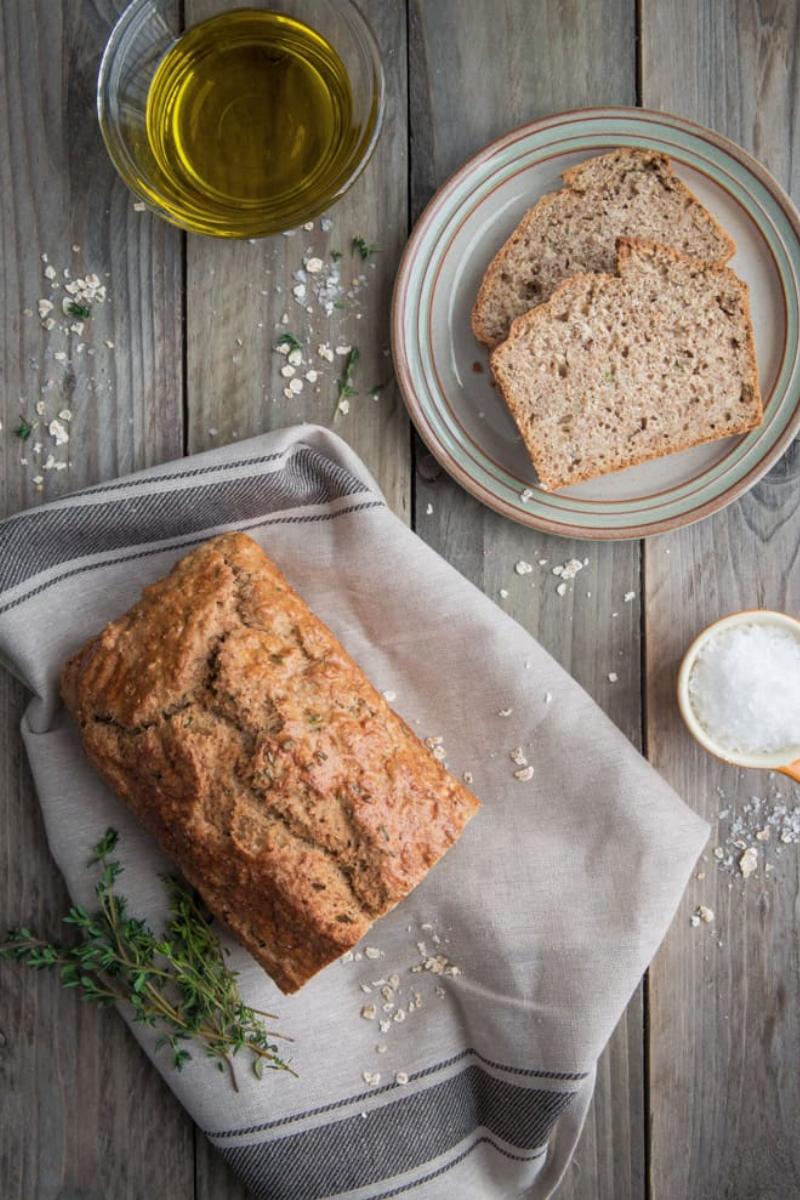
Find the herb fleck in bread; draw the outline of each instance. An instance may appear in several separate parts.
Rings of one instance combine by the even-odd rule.
[[[621,148],[582,163],[563,173],[566,186],[557,192],[545,195],[530,209],[487,268],[472,314],[472,328],[478,340],[493,348],[507,336],[512,320],[547,299],[566,277],[587,272],[614,272],[617,240],[624,237],[638,237],[667,245],[696,258],[723,265],[735,251],[734,242],[674,173],[668,157],[657,152]]]
[[[640,238],[621,241],[618,254],[618,275],[584,274],[565,280],[547,302],[513,321],[509,338],[491,353],[494,375],[520,431],[544,488],[556,489],[722,437],[746,432],[761,422],[762,414],[747,287],[729,268],[701,262]]]
[[[125,615],[110,624],[64,666],[62,696],[79,727],[87,756],[155,837],[218,918],[228,925],[284,992],[292,992],[363,937],[374,921],[408,894],[455,841],[479,805],[473,796],[441,766],[371,685],[325,625],[311,611],[254,541],[238,533],[211,539],[180,561],[168,576],[146,588],[140,601]]]

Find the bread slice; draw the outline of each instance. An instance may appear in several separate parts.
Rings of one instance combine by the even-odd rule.
[[[472,326],[476,338],[492,348],[506,338],[513,319],[546,300],[566,277],[587,272],[614,272],[617,240],[623,237],[641,237],[669,246],[693,257],[722,265],[734,254],[735,244],[711,215],[675,175],[667,155],[645,150],[620,148],[600,157],[592,158],[563,173],[566,186],[559,191],[544,196],[527,213],[487,268],[473,309]]]
[[[730,269],[694,259],[644,239],[624,239],[618,249],[618,275],[584,274],[565,280],[548,301],[513,321],[509,338],[492,352],[491,365],[503,396],[517,424],[544,488],[556,489],[722,437],[743,433],[761,422],[762,412],[747,287]]]

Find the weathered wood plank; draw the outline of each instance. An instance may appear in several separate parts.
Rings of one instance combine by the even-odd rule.
[[[333,426],[357,451],[380,482],[394,511],[408,515],[410,486],[407,418],[393,384],[383,387],[376,402],[369,390],[392,379],[389,352],[389,304],[395,268],[407,231],[406,65],[404,5],[374,1],[361,6],[380,42],[387,79],[387,113],[383,132],[373,159],[360,179],[330,214],[328,231],[318,219],[312,228],[251,243],[189,238],[187,271],[188,433],[190,452],[303,421]],[[313,277],[305,279],[306,294],[301,303],[293,296],[297,273],[309,255],[320,257],[328,270],[331,250],[343,254],[338,264],[344,294],[335,303],[342,305],[327,315],[315,295]],[[359,394],[350,400],[350,412],[333,420],[337,399],[336,383],[345,361],[339,354],[331,365],[317,353],[319,345],[359,347],[360,357],[354,380]],[[285,329],[303,341],[303,362],[294,379],[304,382],[301,394],[286,397],[288,381],[279,374],[287,360],[273,350]],[[381,248],[365,263],[351,246],[354,236]],[[204,13],[204,0],[188,0],[187,19],[195,19]],[[347,295],[358,275],[366,278],[355,299]],[[303,379],[309,368],[320,373],[314,384]]]
[[[507,0],[489,5],[477,0],[443,0],[436,4],[410,0],[410,93],[412,210],[416,217],[434,190],[471,152],[512,127],[550,112],[582,105],[635,102],[635,7],[627,0],[608,3]],[[417,442],[415,506],[418,533],[494,599],[503,587],[511,593],[504,606],[582,683],[637,745],[640,739],[639,605],[621,602],[626,590],[639,591],[639,548],[637,544],[593,545],[538,535],[497,516],[460,491]],[[641,992],[636,993],[601,1062],[595,1098],[575,1161],[559,1193],[562,1200],[626,1200],[644,1195],[643,1033]],[[556,595],[552,566],[574,556],[590,560],[565,598]],[[519,558],[534,562],[541,556],[549,561],[532,576],[517,577],[512,567]],[[609,683],[608,673],[617,672],[619,683]]]
[[[776,868],[772,879],[761,870],[746,883],[716,868],[712,857],[692,883],[680,913],[650,974],[650,1178],[653,1200],[800,1196],[800,1148],[796,1135],[800,1111],[800,1076],[795,1068],[800,1025],[797,898],[799,881],[797,847],[785,846],[781,855],[768,851]],[[721,808],[739,809],[753,794],[763,797],[773,788],[766,775],[727,768],[697,748],[681,726],[672,694],[677,664],[690,639],[708,622],[732,610],[760,606],[800,612],[800,573],[796,567],[800,536],[800,456],[797,445],[749,496],[708,521],[648,544],[645,555],[648,746],[653,763],[715,827],[709,849],[719,842],[717,815]],[[760,158],[797,199],[800,195],[800,15],[792,1],[695,5],[689,0],[667,0],[642,7],[642,103],[684,114],[733,137]],[[688,917],[697,903],[707,904],[717,914],[713,927],[690,928]],[[786,802],[800,803],[798,786],[778,779]]]
[[[181,452],[181,236],[132,209],[131,199],[106,158],[93,108],[97,61],[112,19],[123,4],[12,0],[0,8],[0,228],[3,296],[0,351],[3,383],[0,463],[3,512],[11,512],[68,490]],[[0,992],[0,1180],[7,1200],[66,1198],[140,1200],[144,1195],[187,1200],[192,1196],[192,1125],[115,1016],[83,1005],[52,977],[4,964]],[[18,730],[27,697],[5,673],[0,680],[2,759],[1,927],[25,922],[56,934],[69,901],[49,854]],[[36,315],[37,299],[47,296],[41,254],[60,272],[97,273],[108,286],[109,298],[80,336],[44,332]],[[58,448],[42,426],[24,444],[12,434],[21,412],[43,425],[67,405],[73,411],[70,446]],[[50,452],[70,465],[63,471],[41,469]],[[37,418],[35,404],[44,399],[44,414]],[[53,356],[62,350],[70,356],[63,362]]]
[[[353,188],[330,213],[331,229],[297,230],[292,237],[279,236],[252,244],[188,239],[187,348],[189,445],[191,451],[304,421],[331,426],[360,454],[382,487],[390,505],[401,516],[410,519],[410,438],[405,410],[391,380],[388,327],[391,287],[408,226],[406,51],[405,4],[371,0],[360,5],[379,41],[387,77],[387,111],[384,130],[373,160]],[[345,307],[326,315],[312,293],[312,314],[294,299],[295,273],[309,253],[330,264],[330,250],[341,251],[341,279],[347,291],[354,276],[367,276],[356,303],[344,296]],[[197,1134],[196,1200],[241,1200],[246,1193],[205,1140]],[[316,353],[319,344],[357,346],[361,353],[354,380],[359,394],[350,400],[350,413],[333,420],[343,355],[330,364]],[[309,368],[321,373],[314,385],[305,380],[302,393],[288,399],[284,394],[288,381],[279,374],[287,359],[273,351],[283,329],[302,339],[304,363],[294,378],[302,378]],[[381,247],[365,264],[350,247],[354,235]],[[190,0],[186,17],[194,20],[202,13],[201,0]],[[370,388],[385,383],[377,400],[370,398]]]

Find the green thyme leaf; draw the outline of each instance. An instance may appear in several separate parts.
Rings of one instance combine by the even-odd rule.
[[[337,262],[342,259],[343,256],[341,251],[337,250],[331,250],[330,255],[332,261]]]
[[[33,430],[33,426],[24,417],[20,417],[18,425],[14,430],[14,435],[24,441],[26,441],[30,436]]]
[[[352,347],[347,355],[342,373],[337,383],[337,402],[333,416],[335,420],[346,407],[342,403],[358,393],[352,382],[355,368],[360,358],[360,352],[358,347]]]
[[[363,237],[358,236],[352,239],[352,247],[354,251],[358,252],[362,260],[367,260],[375,253],[380,252],[380,247],[376,245],[367,243]]]
[[[71,301],[66,304],[65,309],[66,313],[77,318],[87,319],[91,317],[91,309],[87,306],[74,301]]]
[[[298,349],[302,349],[303,344],[296,336],[289,332],[281,334],[276,344],[276,348],[279,348],[287,344],[291,350]]]

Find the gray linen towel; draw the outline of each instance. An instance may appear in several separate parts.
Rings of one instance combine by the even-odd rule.
[[[241,1064],[239,1095],[200,1053],[178,1075],[154,1050],[155,1033],[132,1023],[133,1033],[196,1121],[257,1197],[272,1200],[383,1200],[407,1193],[433,1200],[550,1196],[570,1159],[591,1097],[596,1060],[667,928],[708,831],[565,672],[520,627],[421,542],[390,512],[363,465],[338,436],[303,425],[157,468],[44,505],[0,523],[0,655],[33,694],[22,728],[54,856],[76,901],[91,904],[93,879],[85,867],[87,852],[109,824],[120,830],[125,892],[133,910],[159,926],[164,912],[161,873],[169,867],[151,841],[83,759],[75,729],[57,698],[57,676],[63,660],[195,544],[216,533],[237,528],[254,536],[421,737],[441,737],[451,771],[470,774],[483,807],[459,842],[414,893],[376,926],[366,941],[372,955],[332,964],[294,996],[285,998],[245,952],[228,939],[246,1001],[279,1016],[279,1027],[295,1039],[291,1059],[299,1077],[268,1073],[260,1083]],[[436,953],[461,970],[456,975],[411,970]],[[516,779],[510,754],[518,746],[536,770],[530,780]],[[385,1011],[378,981],[399,974],[396,1007]],[[360,1009],[377,1000],[378,1017],[365,1020]]]

